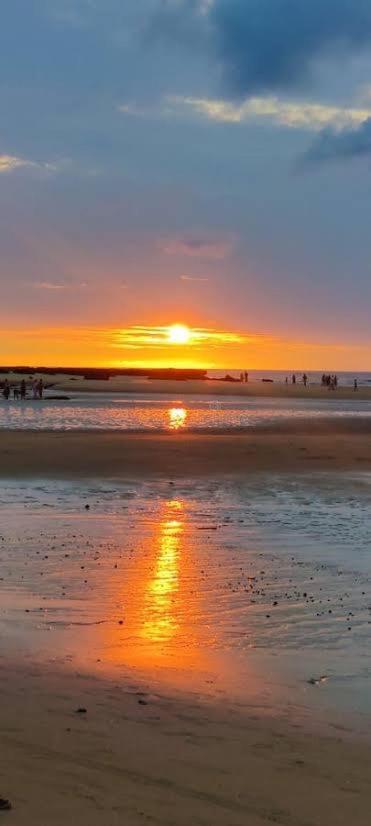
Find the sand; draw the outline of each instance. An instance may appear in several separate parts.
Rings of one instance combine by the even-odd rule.
[[[300,421],[264,428],[252,428],[244,432],[215,434],[144,434],[90,431],[49,432],[45,431],[0,431],[0,477],[16,476],[65,477],[70,478],[96,476],[113,478],[193,476],[247,474],[259,471],[290,472],[364,470],[371,470],[371,421],[360,420]]]
[[[46,384],[53,383],[55,392],[61,392],[66,393],[74,391],[97,392],[118,392],[132,394],[168,394],[176,398],[189,395],[200,394],[205,395],[249,397],[265,397],[295,399],[360,399],[371,400],[371,387],[362,387],[355,393],[352,387],[339,387],[335,392],[314,384],[305,388],[301,382],[296,385],[256,381],[246,384],[238,382],[226,382],[213,380],[197,381],[174,381],[119,377],[104,381],[95,381],[80,379],[64,379],[60,381],[58,376],[54,378],[45,376]]]
[[[370,787],[371,751],[367,742],[353,740],[347,730],[338,725],[310,731],[290,704],[285,720],[265,716],[257,706],[223,696],[220,701],[174,691],[164,696],[148,677],[144,683],[129,668],[120,682],[76,672],[68,662],[58,670],[53,662],[43,666],[30,656],[23,662],[8,662],[4,654],[0,661],[0,732],[0,796],[10,799],[14,810],[0,813],[0,818],[16,826],[84,826],[139,826],[144,823],[166,826],[265,826],[275,823],[290,826],[369,826],[371,797]],[[160,435],[85,432],[65,433],[0,431],[0,473],[3,478],[11,476],[88,477],[157,477],[246,474],[258,471],[371,470],[371,430],[368,421],[301,423],[237,434],[207,435],[176,434]],[[87,713],[76,714],[77,708],[87,708]]]
[[[228,826],[268,826],[273,823],[294,826],[369,826],[371,795],[369,784],[371,761],[369,745],[350,741],[340,727],[327,737],[305,731],[299,723],[259,718],[259,714],[236,704],[205,704],[196,697],[165,697],[157,695],[134,679],[124,686],[51,668],[47,676],[38,666],[21,668],[2,663],[0,719],[1,736],[0,767],[0,794],[11,800],[14,811],[0,815],[3,820],[16,826],[65,825],[113,826],[151,823],[163,826]],[[79,707],[88,709],[86,714],[75,713]]]
[[[229,382],[214,380],[199,381],[195,380],[184,381],[166,380],[159,380],[137,377],[113,377],[107,381],[99,380],[86,380],[82,377],[73,377],[59,374],[53,375],[43,374],[44,385],[52,387],[49,392],[66,394],[74,392],[117,393],[124,393],[132,395],[143,394],[166,394],[178,399],[184,396],[199,394],[209,396],[227,397],[232,396],[251,398],[260,397],[293,399],[352,400],[371,400],[371,386],[360,386],[356,393],[352,387],[339,386],[335,392],[317,384],[313,384],[306,387],[299,380],[295,385],[276,382],[251,381],[247,384],[238,382]],[[22,376],[15,374],[0,374],[0,382],[7,378],[13,383],[19,384]],[[31,383],[30,379],[26,376],[27,382],[30,388]]]

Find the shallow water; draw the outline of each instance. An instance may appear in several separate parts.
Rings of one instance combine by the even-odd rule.
[[[0,429],[71,430],[99,429],[106,430],[173,432],[184,430],[195,431],[232,430],[254,426],[264,426],[289,420],[349,417],[371,417],[371,402],[356,399],[340,400],[332,395],[319,400],[308,399],[260,398],[242,399],[238,397],[221,398],[206,396],[156,396],[144,395],[130,396],[111,394],[72,393],[69,401],[50,400],[17,402],[0,400]]]
[[[149,483],[135,482],[123,485],[37,482],[18,484],[11,481],[0,486],[0,656],[26,656],[124,678],[134,669],[156,681],[214,694],[226,692],[271,709],[289,702],[307,707],[320,706],[330,710],[371,712],[371,658],[369,648],[371,613],[371,479],[370,475],[284,477],[261,474],[249,481]]]

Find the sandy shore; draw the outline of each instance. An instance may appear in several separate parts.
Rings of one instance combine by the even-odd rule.
[[[222,475],[247,474],[255,471],[294,472],[321,470],[371,470],[371,423],[367,420],[302,422],[230,434],[144,434],[88,431],[80,432],[0,431],[0,477],[18,476],[81,477],[96,476],[115,478]]]
[[[176,690],[166,697],[148,680],[142,683],[133,669],[114,681],[76,672],[67,659],[64,668],[27,657],[23,663],[9,663],[3,651],[0,660],[0,732],[0,797],[11,800],[13,811],[0,813],[0,817],[16,826],[65,826],[66,822],[74,826],[139,826],[144,823],[165,826],[267,826],[274,823],[284,826],[369,826],[371,797],[370,787],[371,753],[369,745],[351,739],[347,730],[339,725],[323,726],[321,733],[309,730],[291,702],[285,719],[273,719],[264,714],[259,704],[230,699],[224,694],[219,701],[181,694]],[[235,434],[208,435],[180,434],[159,435],[86,432],[52,432],[0,431],[0,473],[1,477],[124,477],[161,478],[247,474],[254,471],[371,470],[371,424],[366,420],[330,421],[292,423]]]
[[[50,392],[66,394],[74,392],[143,394],[166,394],[176,398],[191,395],[202,395],[224,397],[233,396],[251,398],[258,397],[296,399],[310,399],[335,400],[339,399],[362,400],[371,400],[371,386],[360,386],[356,393],[352,387],[339,386],[335,392],[316,384],[310,384],[305,388],[302,382],[298,381],[295,385],[276,382],[251,381],[247,384],[238,382],[229,382],[214,380],[190,380],[186,381],[160,380],[146,378],[114,377],[106,381],[100,380],[85,380],[81,377],[75,377],[43,374],[44,385],[53,387]],[[14,374],[0,374],[0,382],[7,378],[13,383],[20,384],[21,376]],[[26,377],[29,389],[31,385],[31,379]]]
[[[369,784],[371,759],[369,746],[346,740],[340,726],[327,738],[305,731],[299,723],[292,725],[268,719],[259,719],[259,714],[232,703],[221,707],[200,703],[197,698],[168,698],[153,694],[134,679],[126,687],[68,672],[53,672],[52,665],[47,677],[38,666],[19,669],[2,662],[0,718],[2,748],[0,753],[1,795],[12,802],[13,812],[0,814],[4,821],[20,826],[54,825],[131,826],[147,823],[169,826],[212,824],[223,826],[262,826],[274,823],[286,826],[350,826],[369,826],[371,796]],[[86,708],[86,713],[75,713],[78,708]]]
[[[184,396],[198,394],[213,396],[264,397],[296,399],[360,399],[371,400],[371,387],[362,387],[355,393],[352,387],[345,387],[339,386],[336,391],[331,391],[318,385],[310,385],[306,388],[299,382],[295,385],[257,381],[246,384],[238,382],[226,382],[213,380],[197,381],[172,381],[147,379],[113,378],[108,381],[95,381],[79,379],[69,379],[61,381],[56,376],[55,380],[50,376],[45,378],[46,383],[54,383],[54,391],[66,393],[73,391],[98,392],[116,392],[132,394],[168,394],[177,398]]]

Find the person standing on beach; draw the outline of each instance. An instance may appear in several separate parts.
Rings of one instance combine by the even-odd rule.
[[[292,384],[295,385],[296,383],[296,376],[294,373],[292,376]]]
[[[32,385],[33,399],[36,400],[39,396],[39,390],[38,392],[39,383],[37,379],[35,378],[33,381]]]
[[[246,372],[244,373],[245,383],[248,383],[249,379],[249,375],[248,372]]]
[[[24,379],[22,379],[20,388],[20,392],[21,400],[25,400],[26,396],[26,384]]]
[[[19,389],[17,385],[15,385],[13,389],[13,396],[15,401],[19,399]]]
[[[38,395],[40,399],[43,399],[44,386],[42,377],[39,381],[38,384]]]
[[[5,379],[3,387],[3,395],[6,400],[9,400],[10,392],[10,385],[8,379]]]
[[[356,377],[354,380],[354,391],[357,391],[358,389],[358,380]]]
[[[303,381],[304,387],[307,387],[308,379],[307,375],[306,374],[305,372],[303,375]]]

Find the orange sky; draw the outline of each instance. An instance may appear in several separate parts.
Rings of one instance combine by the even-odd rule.
[[[191,338],[187,343],[175,344],[169,340],[168,326],[134,326],[122,329],[89,327],[70,328],[24,329],[0,329],[0,362],[7,365],[56,366],[114,366],[183,367],[246,369],[368,370],[371,361],[371,344],[367,343],[350,346],[334,343],[313,342],[284,339],[270,335],[206,328],[190,328]]]

